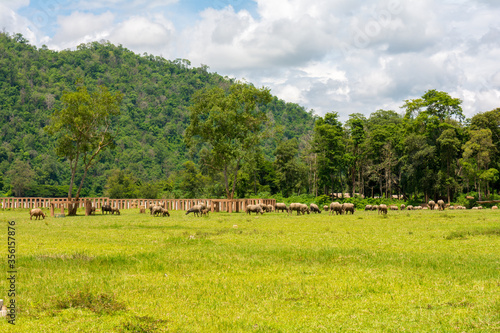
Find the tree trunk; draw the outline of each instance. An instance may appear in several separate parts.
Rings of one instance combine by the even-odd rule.
[[[239,159],[236,163],[236,164],[233,176],[233,183],[231,191],[228,197],[228,199],[234,199],[234,195],[237,182],[237,172],[238,174],[240,160]]]
[[[342,179],[342,175],[340,171],[339,173],[339,177],[341,188],[341,197],[344,198],[344,187]]]
[[[230,195],[228,180],[228,176],[227,165],[226,163],[224,166],[224,179],[225,183],[226,197],[227,198],[229,199]]]
[[[68,216],[76,216],[77,210],[79,207],[79,199],[78,197],[74,199],[76,200],[68,201]]]
[[[334,175],[332,174],[330,174],[331,182],[331,190],[332,202],[334,198],[334,196],[333,196],[335,192],[334,187]]]
[[[478,184],[478,200],[480,201],[482,200],[481,187],[481,181],[479,181]]]

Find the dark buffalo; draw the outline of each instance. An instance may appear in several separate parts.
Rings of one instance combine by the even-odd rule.
[[[113,213],[113,211],[110,205],[108,204],[106,204],[102,206],[102,213],[103,215],[106,211],[106,215],[108,212]]]

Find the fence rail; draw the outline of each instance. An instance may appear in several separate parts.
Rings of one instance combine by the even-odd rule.
[[[79,199],[78,203],[83,209],[87,203],[99,210],[105,204],[109,204],[111,207],[121,209],[138,209],[142,207],[147,209],[150,204],[164,204],[164,207],[169,210],[187,210],[197,204],[203,203],[211,207],[211,212],[218,212],[225,211],[230,213],[235,212],[244,212],[247,205],[254,204],[258,204],[275,205],[276,199],[181,199],[111,199],[107,197],[99,197],[91,198],[85,197]],[[68,198],[50,198],[32,197],[28,198],[14,197],[5,197],[0,199],[0,208],[5,209],[20,209],[43,208],[50,208],[52,213],[54,209],[61,209],[62,214],[69,205],[76,203],[75,201],[68,202]]]

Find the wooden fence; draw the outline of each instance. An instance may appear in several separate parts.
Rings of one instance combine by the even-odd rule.
[[[101,209],[102,205],[107,204],[114,208],[123,209],[137,209],[141,207],[148,208],[150,204],[162,204],[169,210],[187,210],[197,204],[203,203],[211,207],[211,212],[244,212],[248,204],[258,204],[275,205],[276,199],[235,199],[231,200],[227,199],[112,199],[105,197],[99,197],[97,198],[80,198],[79,202],[80,208],[85,208],[85,204],[88,203],[97,210]],[[34,197],[28,198],[8,197],[0,198],[0,208],[5,209],[20,209],[43,208],[50,208],[52,213],[54,209],[61,209],[61,213],[64,214],[64,209],[68,209],[68,204],[74,204],[74,202],[68,202],[68,198],[42,198]]]

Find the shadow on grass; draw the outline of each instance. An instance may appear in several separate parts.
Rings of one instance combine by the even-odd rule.
[[[64,296],[54,299],[52,303],[54,308],[58,310],[73,308],[87,309],[99,314],[111,314],[120,311],[126,310],[125,304],[122,303],[116,300],[116,296],[113,294],[107,294],[105,293],[96,295],[89,291],[76,291],[78,292],[69,293]]]
[[[459,239],[467,239],[467,237],[480,236],[478,235],[493,236],[500,236],[500,228],[490,228],[492,229],[472,230],[454,231],[450,233],[446,236],[444,238],[448,240]]]

